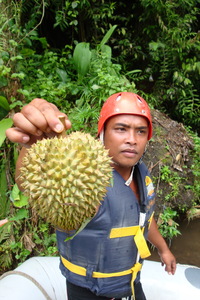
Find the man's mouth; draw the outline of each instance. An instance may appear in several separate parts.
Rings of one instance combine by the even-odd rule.
[[[130,157],[130,158],[134,157],[139,153],[134,149],[126,148],[128,149],[125,149],[121,151],[126,157]]]

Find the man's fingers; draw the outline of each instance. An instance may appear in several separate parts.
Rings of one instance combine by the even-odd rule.
[[[50,103],[43,99],[37,98],[31,101],[32,104],[39,109],[44,116],[49,126],[47,130],[47,132],[50,131],[49,128],[58,133],[62,131],[63,131],[64,128],[62,123],[59,119],[60,116],[65,117],[65,127],[66,129],[70,129],[71,127],[71,123],[66,114],[63,113],[59,111],[59,109],[52,103]]]
[[[43,132],[48,133],[52,131],[59,133],[63,131],[64,127],[62,123],[59,119],[59,116],[64,116],[66,120],[66,129],[68,129],[72,126],[66,115],[58,110],[58,109],[54,104],[50,103],[49,104],[46,100],[40,99],[34,99],[31,103],[23,107],[21,111],[25,118],[33,125]],[[16,126],[19,127],[19,123],[15,123]],[[30,133],[34,134],[36,132],[32,132]],[[20,129],[21,127],[21,121],[20,123]]]
[[[176,262],[173,262],[172,265],[171,273],[174,275],[176,271]]]
[[[173,263],[173,260],[170,264],[166,264],[165,269],[166,273],[167,271],[169,275],[174,275],[176,270],[176,262],[174,261]]]
[[[23,107],[20,113],[16,113],[13,118],[14,127],[7,130],[5,135],[13,142],[19,143],[23,145],[29,146],[34,143],[39,139],[49,136],[54,136],[61,132],[65,129],[69,129],[71,127],[71,123],[68,119],[66,115],[58,110],[58,109],[54,104],[50,103],[43,99],[35,99]],[[64,117],[64,125],[59,118],[60,116]]]
[[[7,223],[8,223],[8,219],[2,219],[4,220],[0,220],[0,227]]]
[[[48,110],[50,108],[54,110],[55,111],[59,111],[57,107],[54,104],[47,101],[43,99],[39,98],[36,98],[32,100],[31,103],[33,105],[41,111],[41,112],[45,112],[45,110]]]
[[[14,123],[16,127],[21,127],[24,131],[26,127],[27,128],[27,132],[29,132],[32,134],[36,134],[37,136],[37,130],[39,130],[45,133],[48,127],[48,123],[46,117],[38,108],[31,104],[27,104],[29,105],[26,105],[22,108],[21,113],[15,114],[13,118]],[[54,111],[51,107],[50,110],[51,113],[53,111],[54,116],[55,118],[55,113]]]
[[[64,127],[62,123],[58,118],[59,115],[65,116],[65,114],[61,113],[58,109],[54,104],[50,103],[43,99],[35,98],[37,99],[32,100],[31,104],[36,108],[45,120],[45,128],[43,127],[39,127],[44,129],[42,130],[46,132],[51,132],[51,130],[52,130],[59,133],[60,131],[61,133],[64,129]],[[22,109],[22,111],[25,115],[25,116],[29,114],[30,111],[30,105],[27,106],[29,107],[24,107],[25,110],[23,111]],[[28,109],[29,111],[25,111]]]
[[[14,143],[16,143],[25,144],[29,142],[30,138],[31,137],[27,134],[23,132],[18,128],[10,128],[6,130],[6,135],[8,139]]]
[[[45,118],[40,113],[36,111],[34,115],[34,107],[33,109],[32,107],[32,112],[33,114],[30,114],[30,116],[25,115],[21,113],[16,113],[13,117],[13,121],[14,125],[16,128],[20,128],[22,132],[27,132],[27,134],[31,134],[33,135],[40,136],[47,126],[47,124]],[[42,124],[38,127],[36,120],[38,120],[38,124]],[[31,110],[31,107],[30,108]]]
[[[47,133],[51,133],[53,131],[55,133],[61,133],[63,130],[71,128],[71,123],[65,114],[58,112],[54,114],[53,115],[51,110],[49,113],[45,115],[45,116],[48,126],[45,131]],[[65,120],[64,123],[58,118],[63,117],[64,117]]]

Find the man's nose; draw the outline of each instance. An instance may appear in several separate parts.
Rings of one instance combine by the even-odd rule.
[[[130,130],[127,135],[127,137],[126,142],[130,144],[136,144],[137,140],[136,132],[132,130]]]

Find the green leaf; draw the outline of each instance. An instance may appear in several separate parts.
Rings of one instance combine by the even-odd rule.
[[[165,48],[165,44],[160,42],[150,42],[149,45],[149,49],[155,51],[159,50],[157,49],[160,48]]]
[[[5,76],[0,76],[0,88],[4,87],[8,85],[8,81],[7,78],[3,77]]]
[[[77,7],[78,5],[77,1],[73,1],[72,3],[72,7],[73,9]]]
[[[28,203],[28,197],[27,197],[24,195],[23,194],[19,189],[16,183],[13,187],[12,191],[11,192],[11,197],[10,195],[11,200],[13,203],[15,207],[19,207],[20,208],[27,205]]]
[[[2,169],[1,167],[0,180],[0,219],[2,219],[6,217],[9,206],[9,202],[6,194],[7,190],[7,188],[6,171],[5,167],[3,167]]]
[[[111,61],[112,54],[112,50],[110,46],[106,45],[102,45],[101,48],[102,54],[105,54],[107,58]]]
[[[135,70],[130,71],[125,74],[128,75],[136,73],[139,73],[143,71],[139,69],[135,69]]]
[[[1,51],[1,56],[2,58],[1,63],[3,66],[3,59],[4,60],[7,61],[8,61],[10,56],[9,52],[5,51]]]
[[[9,222],[5,224],[1,227],[0,228],[0,243],[1,245],[2,241],[9,239],[11,231],[11,223]]]
[[[19,154],[18,148],[18,144],[14,144],[13,147],[13,157],[14,165],[16,165]]]
[[[4,119],[8,114],[8,111],[1,107],[0,108],[0,120]]]
[[[66,71],[58,68],[57,67],[56,72],[59,76],[62,81],[62,82],[66,83],[67,81],[68,75]]]
[[[11,57],[11,61],[19,60],[23,60],[23,57],[20,55],[15,56]]]
[[[82,43],[77,44],[74,50],[73,57],[76,68],[77,71],[79,76],[85,76],[88,71],[90,65],[91,57],[91,52],[89,48],[89,43],[82,42]]]
[[[11,78],[15,78],[24,79],[26,75],[22,72],[18,73],[13,73],[11,76]]]
[[[87,218],[82,224],[78,230],[77,230],[73,236],[69,237],[68,237],[64,240],[67,241],[73,239],[76,235],[82,231],[91,220],[93,218]]]
[[[106,44],[109,39],[113,33],[117,26],[118,25],[115,25],[111,27],[103,38],[100,44],[100,48],[105,44]]]
[[[16,215],[11,218],[9,218],[9,221],[17,221],[23,219],[28,218],[28,210],[24,208],[20,208],[17,212]]]
[[[32,56],[36,53],[35,52],[33,49],[27,48],[23,48],[20,52],[22,55],[28,57],[28,56]]]
[[[0,107],[1,107],[8,111],[10,110],[10,107],[8,102],[6,98],[2,96],[0,96]]]
[[[3,143],[6,137],[5,133],[7,129],[11,127],[13,123],[12,119],[10,118],[6,118],[8,119],[4,119],[0,121],[0,148]]]

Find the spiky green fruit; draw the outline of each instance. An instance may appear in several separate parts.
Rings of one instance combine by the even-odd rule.
[[[94,216],[100,203],[106,193],[106,187],[109,186],[112,174],[111,159],[108,155],[108,150],[106,150],[100,141],[96,140],[89,134],[79,132],[75,132],[64,138],[60,138],[44,139],[37,142],[28,150],[26,155],[23,160],[23,165],[21,172],[22,187],[24,188],[24,194],[28,196],[30,205],[41,217],[45,218],[48,222],[57,227],[66,230],[78,229],[85,220]]]

